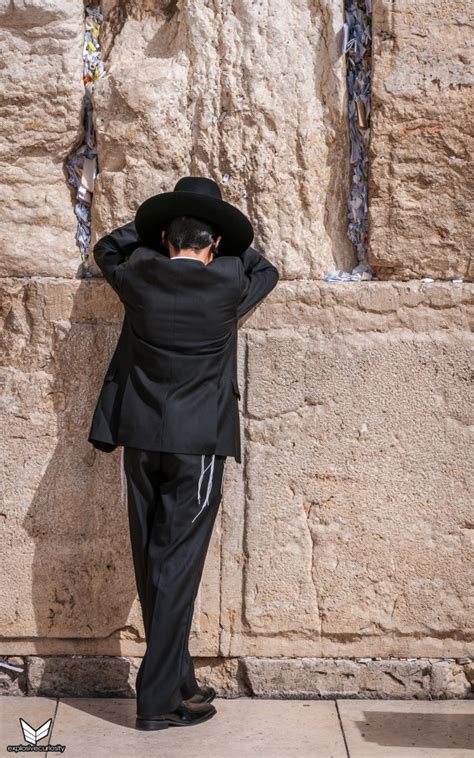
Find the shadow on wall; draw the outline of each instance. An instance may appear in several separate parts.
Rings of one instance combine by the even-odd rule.
[[[76,688],[83,694],[89,690],[92,696],[132,696],[130,661],[114,657],[121,655],[119,636],[141,642],[140,633],[128,620],[137,596],[130,545],[122,458],[123,448],[117,448],[111,455],[96,451],[87,440],[87,434],[104,373],[118,337],[122,321],[84,314],[84,303],[90,302],[90,285],[83,281],[76,290],[68,330],[58,321],[53,322],[48,366],[43,367],[49,374],[50,415],[55,416],[57,431],[51,423],[35,445],[35,459],[48,462],[22,524],[34,544],[31,580],[31,601],[34,611],[35,639],[43,641],[39,659],[32,663],[33,690],[42,695],[58,695],[75,692],[75,677],[80,677]],[[81,640],[89,657],[79,665],[74,652],[81,649]],[[67,657],[43,657],[43,651],[62,650]],[[105,648],[108,658],[90,659],[95,644],[98,656]],[[56,437],[55,449],[51,450],[51,435]],[[138,601],[134,613],[141,613]],[[141,616],[137,614],[137,627],[141,623]]]

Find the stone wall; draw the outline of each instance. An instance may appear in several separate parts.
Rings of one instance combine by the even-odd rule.
[[[467,656],[471,618],[464,565],[473,557],[468,445],[472,399],[469,380],[471,286],[443,284],[283,282],[241,327],[239,363],[242,392],[243,465],[229,459],[222,505],[199,594],[192,636],[193,654],[201,656]],[[8,368],[4,373],[5,437],[2,444],[6,467],[4,524],[7,533],[0,651],[12,654],[142,654],[143,634],[129,548],[121,447],[112,454],[99,453],[87,442],[85,430],[120,328],[123,307],[106,282],[42,278],[29,280],[3,279],[1,297]]]
[[[474,141],[472,114],[473,106],[472,5],[464,0],[425,0],[415,3],[405,0],[377,0],[373,5],[373,46],[372,131],[370,147],[369,220],[369,261],[376,269],[380,278],[406,279],[428,276],[444,279],[460,277],[472,281],[474,272],[472,231],[474,198],[472,179],[472,160]]]
[[[344,658],[270,658],[251,656],[236,658],[195,658],[194,663],[199,681],[213,686],[220,697],[233,698],[240,697],[310,699],[328,699],[341,698],[406,700],[459,699],[469,698],[474,680],[474,664],[468,659],[445,659],[423,658],[400,659]],[[130,698],[136,695],[135,682],[141,658],[117,656],[35,656],[10,656],[6,662],[20,671],[0,671],[0,694],[52,697],[96,697]]]
[[[205,677],[230,694],[282,695],[347,693],[351,696],[465,696],[471,680],[472,620],[465,567],[472,554],[468,440],[472,395],[468,381],[472,284],[404,282],[324,283],[322,273],[354,261],[344,230],[349,176],[344,61],[340,54],[341,3],[316,2],[219,5],[219,10],[195,3],[107,2],[104,46],[108,74],[96,84],[95,100],[100,170],[93,209],[94,236],[132,218],[136,207],[147,195],[172,187],[181,174],[207,174],[220,182],[225,197],[250,214],[256,230],[255,247],[265,252],[281,271],[281,281],[263,305],[241,323],[239,347],[243,450],[242,466],[229,459],[222,502],[196,604],[190,644]],[[83,656],[82,695],[87,691],[99,655],[110,692],[130,694],[136,658],[145,652],[129,542],[121,448],[106,456],[86,442],[92,411],[124,317],[122,305],[102,278],[79,279],[80,259],[74,240],[76,219],[61,163],[80,135],[82,4],[37,1],[33,20],[30,3],[0,3],[7,45],[17,53],[8,59],[11,98],[5,109],[15,160],[5,151],[7,189],[0,303],[3,332],[2,454],[5,464],[2,508],[4,570],[0,598],[0,655],[26,658],[23,680],[5,674],[4,690],[33,693],[74,689],[63,656]],[[393,276],[435,272],[424,248],[413,244],[402,267],[392,255],[398,227],[389,209],[402,193],[384,180],[398,171],[395,132],[390,137],[392,153],[373,155],[372,191],[372,252]],[[383,140],[386,109],[395,107],[378,71],[373,141]],[[446,206],[460,247],[467,249],[462,206]],[[447,184],[462,181],[454,163],[444,162]],[[445,252],[443,278],[460,272]],[[33,96],[33,88],[45,78],[44,101]],[[356,656],[379,657],[369,670]],[[422,658],[416,666],[391,659]],[[382,47],[376,49],[376,65],[383,65]],[[58,681],[58,664],[68,675]]]
[[[2,180],[0,186],[2,254],[0,260],[0,276],[42,275],[55,276],[75,276],[80,269],[80,261],[74,240],[77,221],[72,209],[71,193],[67,185],[63,165],[65,156],[74,142],[80,138],[80,112],[83,92],[82,77],[82,58],[84,6],[82,0],[0,0],[0,42],[3,53],[0,114],[3,138],[0,150],[0,165]]]
[[[96,187],[94,229],[96,234],[130,220],[139,203],[151,194],[172,189],[179,175],[208,175],[220,183],[225,198],[250,215],[255,228],[255,246],[270,255],[285,278],[309,277],[320,278],[336,264],[349,265],[356,259],[346,233],[346,200],[349,189],[349,144],[344,59],[341,54],[340,33],[343,22],[343,3],[332,0],[289,2],[273,0],[263,4],[243,2],[199,3],[116,2],[109,0],[104,4],[110,23],[104,30],[107,75],[96,84],[95,99],[98,148],[101,169]]]

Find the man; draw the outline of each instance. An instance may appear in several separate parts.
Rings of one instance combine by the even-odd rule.
[[[171,191],[147,199],[138,209],[135,220],[97,241],[93,254],[102,273],[126,307],[121,334],[107,370],[93,416],[88,439],[97,449],[107,452],[123,445],[123,461],[127,482],[127,500],[133,560],[146,637],[147,649],[137,676],[137,728],[150,730],[201,723],[216,714],[213,687],[198,687],[188,646],[194,604],[222,492],[225,462],[228,455],[241,463],[237,345],[238,320],[261,302],[275,286],[279,277],[276,267],[250,247],[254,230],[243,212],[223,200],[217,183],[204,177],[182,177]]]

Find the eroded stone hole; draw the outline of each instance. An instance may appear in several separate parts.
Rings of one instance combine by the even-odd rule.
[[[67,157],[65,163],[69,183],[75,190],[75,202],[74,209],[78,222],[76,234],[76,240],[80,250],[84,276],[91,277],[88,262],[91,234],[91,207],[95,180],[98,170],[98,164],[95,131],[93,121],[93,102],[92,98],[95,82],[104,75],[105,71],[100,48],[100,30],[104,19],[99,6],[85,6],[85,32],[83,48],[83,80],[84,88],[83,109],[83,132],[80,144],[74,147]]]
[[[351,272],[334,272],[325,279],[371,279],[375,275],[367,260],[368,248],[368,178],[369,166],[368,155],[370,131],[371,91],[372,10],[371,0],[345,0],[344,5],[345,25],[344,23],[343,51],[346,56],[348,99],[348,112],[351,152],[350,158],[351,172],[351,188],[348,200],[348,222],[347,235],[356,248],[358,263]]]

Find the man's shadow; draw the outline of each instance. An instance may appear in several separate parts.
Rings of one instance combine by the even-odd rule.
[[[45,427],[36,442],[34,453],[38,465],[47,462],[22,525],[34,544],[34,555],[31,568],[31,587],[34,622],[29,637],[42,640],[37,660],[30,660],[30,694],[55,696],[77,692],[95,697],[132,697],[136,672],[130,662],[124,658],[119,637],[134,642],[144,642],[131,553],[126,498],[126,487],[122,464],[123,448],[119,447],[112,453],[102,453],[86,440],[105,371],[118,339],[123,319],[123,307],[104,280],[97,282],[82,281],[77,288],[69,312],[66,306],[55,307],[59,316],[46,323],[51,343],[47,348],[48,362],[44,369],[49,378],[43,399]],[[78,659],[77,651],[82,651],[88,658]],[[49,443],[51,438],[55,439],[54,450]],[[145,653],[140,644],[138,655]]]

